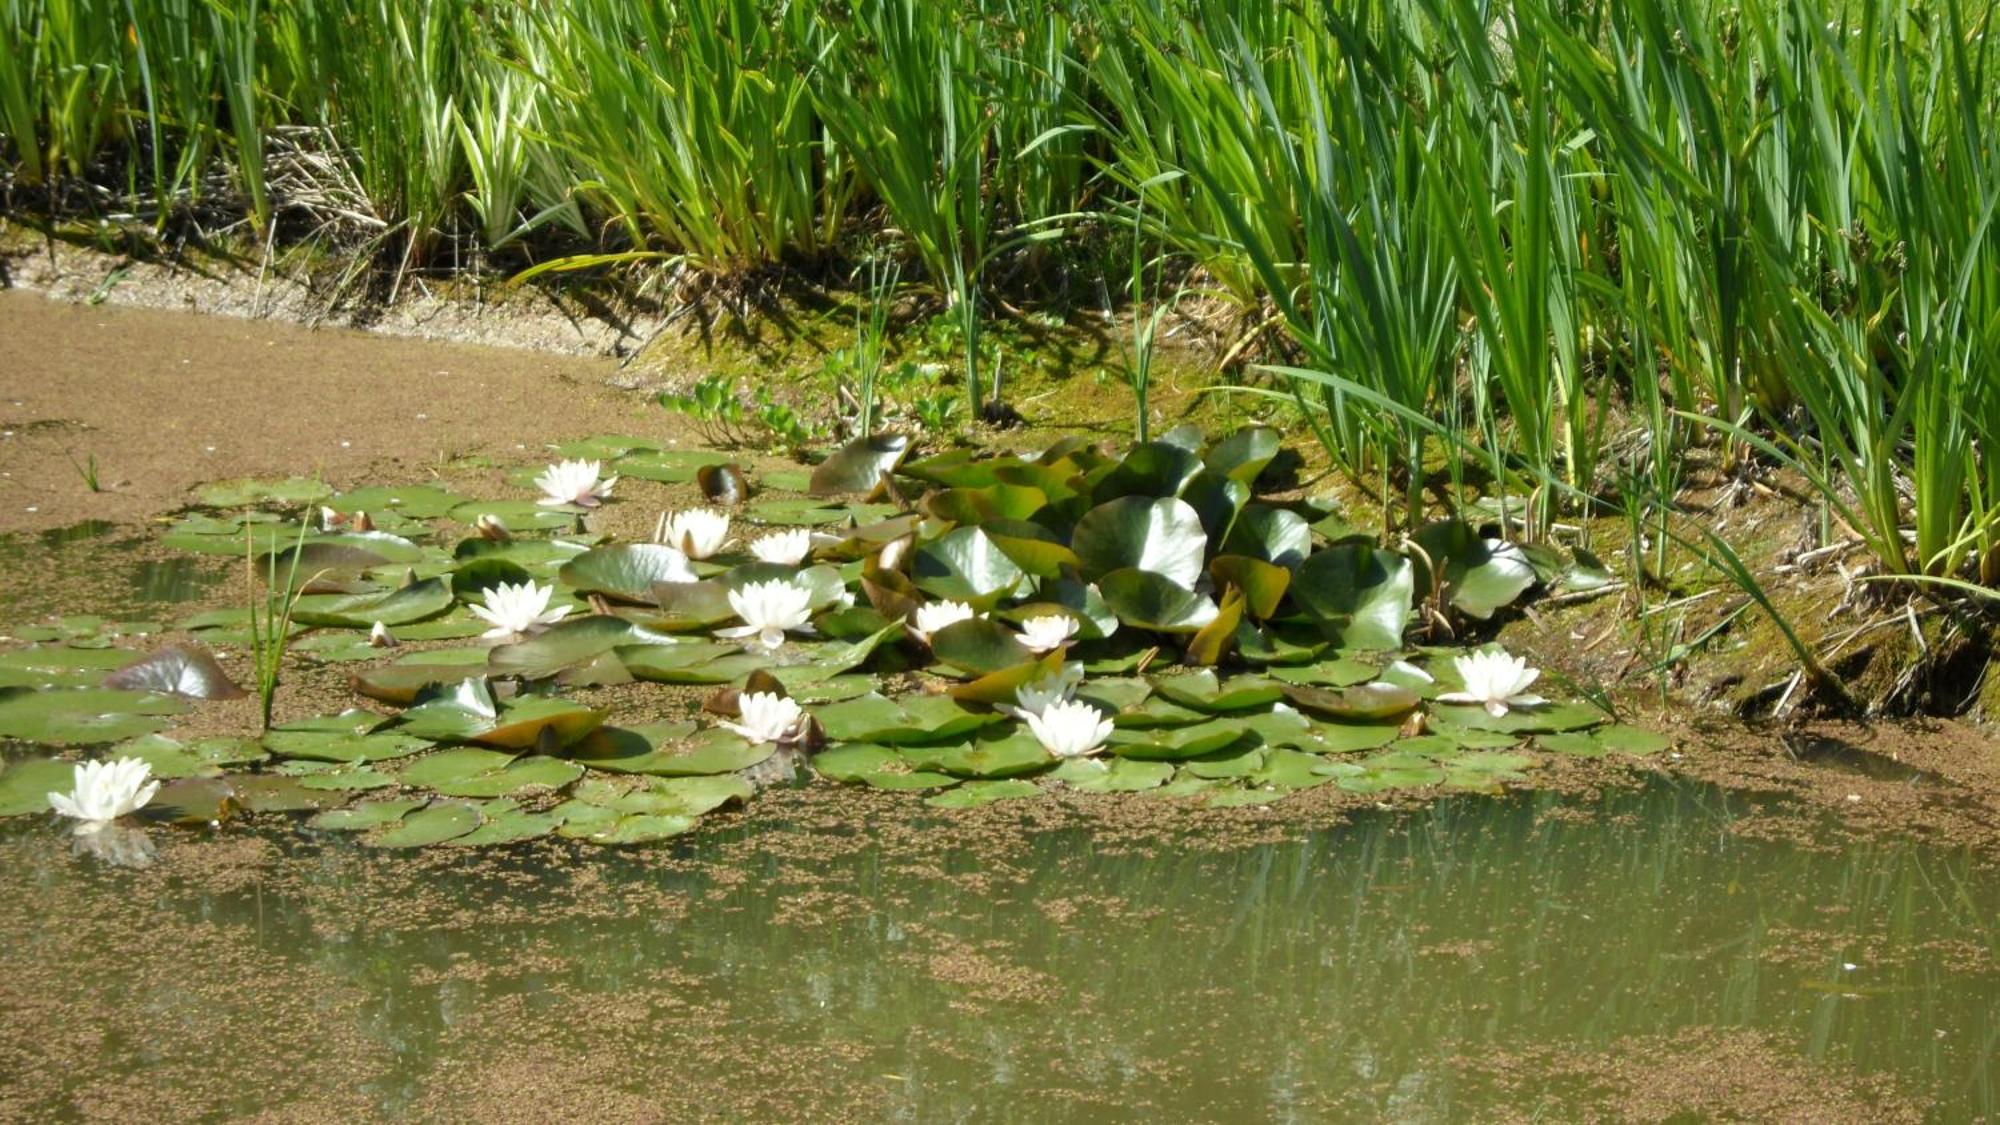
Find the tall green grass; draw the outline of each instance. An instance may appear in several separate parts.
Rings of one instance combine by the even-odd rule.
[[[1074,278],[1122,289],[1134,271],[1121,231],[1139,231],[1161,256],[1192,265],[1187,292],[1239,308],[1237,347],[1287,374],[1267,388],[1291,396],[1341,471],[1377,493],[1392,530],[1483,499],[1528,538],[1550,537],[1576,516],[1616,510],[1656,533],[1637,573],[1661,571],[1675,494],[1699,471],[1746,482],[1777,464],[1803,474],[1823,511],[1827,539],[1857,538],[1884,572],[1941,592],[2000,578],[2000,233],[2000,157],[1988,138],[2000,104],[1987,47],[1995,7],[1987,0],[1623,0],[1336,0],[1248,5],[1221,0],[524,0],[0,0],[0,160],[15,208],[155,225],[248,221],[257,232],[343,239],[402,269],[447,266],[469,248],[500,269],[669,258],[699,275],[732,280],[791,268],[834,279],[886,246],[908,287],[927,287],[956,322],[973,417],[996,390],[980,333],[1002,306],[1075,292]]]

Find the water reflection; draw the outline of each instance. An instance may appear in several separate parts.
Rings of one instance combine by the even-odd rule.
[[[1589,817],[1553,795],[1447,801],[1420,815],[1380,815],[1284,842],[1231,850],[1141,848],[1082,829],[1043,833],[1005,847],[962,839],[945,847],[842,848],[822,833],[741,829],[703,834],[670,866],[659,855],[533,850],[479,869],[366,853],[346,842],[283,843],[299,881],[283,892],[204,889],[176,907],[227,923],[306,980],[336,982],[369,998],[355,1027],[385,1061],[367,1084],[376,1113],[412,1113],[473,1061],[507,1056],[532,1024],[537,1058],[586,1060],[632,1088],[665,1089],[697,1072],[715,1110],[796,1116],[843,1111],[910,1119],[1096,1119],[1115,1114],[1192,1118],[1465,1120],[1520,1107],[1467,1063],[1540,1045],[1587,1053],[1698,1027],[1746,1028],[1771,1034],[1797,1057],[1888,1076],[1953,1119],[1996,1110],[1989,1057],[2000,1030],[2000,881],[1959,855],[1891,841],[1815,851],[1731,833],[1737,800],[1703,786],[1663,782],[1611,797]],[[61,895],[75,885],[21,879],[0,861],[0,894]],[[809,1086],[775,1088],[767,1058],[810,1069]],[[1551,1077],[1530,1092],[1555,1108],[1579,1092]],[[236,1113],[263,1109],[254,1090],[237,1092]],[[642,1033],[646,1051],[605,1048]]]

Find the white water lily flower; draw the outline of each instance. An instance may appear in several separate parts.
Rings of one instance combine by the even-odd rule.
[[[664,518],[664,542],[694,559],[707,559],[721,550],[728,537],[730,518],[727,514],[709,509],[692,509],[687,511],[667,514]]]
[[[563,619],[573,607],[561,606],[552,610],[547,608],[554,591],[554,586],[543,587],[530,581],[517,584],[499,583],[487,589],[483,595],[483,605],[468,605],[469,610],[493,626],[482,635],[482,639],[506,639],[538,631]]]
[[[1033,683],[1020,686],[1016,689],[1014,705],[1001,705],[1003,712],[1025,721],[1030,714],[1039,715],[1055,704],[1070,701],[1085,677],[1082,665],[1077,663],[1066,663],[1059,672],[1041,678]]]
[[[749,638],[754,646],[772,650],[782,644],[787,631],[809,634],[815,631],[810,623],[812,593],[805,588],[783,579],[748,584],[727,594],[728,601],[744,625],[716,631],[717,636],[731,639]]]
[[[1493,717],[1504,716],[1511,707],[1535,706],[1546,702],[1544,698],[1525,692],[1540,675],[1539,670],[1528,667],[1524,659],[1510,655],[1502,649],[1454,657],[1454,666],[1464,684],[1464,690],[1445,693],[1437,697],[1440,702],[1481,704]]]
[[[383,621],[377,621],[372,624],[369,636],[369,642],[372,647],[381,648],[395,647],[400,643]]]
[[[97,832],[118,818],[143,808],[158,791],[159,781],[149,779],[151,766],[142,759],[126,757],[112,762],[99,761],[78,763],[73,770],[73,788],[69,794],[50,792],[46,795],[50,806],[60,815],[78,820],[77,833]]]
[[[796,701],[775,693],[752,692],[739,695],[740,722],[722,721],[720,725],[737,733],[753,743],[781,742],[795,736],[803,722],[804,712]]]
[[[917,608],[913,616],[911,632],[927,645],[934,633],[952,624],[979,616],[967,603],[946,600],[927,604]]]
[[[573,505],[592,508],[609,495],[618,478],[614,476],[599,481],[602,465],[599,461],[566,460],[549,466],[543,473],[535,478],[535,483],[546,495],[536,503],[545,506]]]
[[[1075,618],[1065,614],[1052,614],[1029,618],[1022,622],[1021,643],[1032,652],[1039,654],[1049,652],[1068,642],[1078,631],[1080,624]]]
[[[810,552],[812,544],[812,533],[803,527],[768,533],[749,544],[751,552],[758,560],[779,565],[796,566],[803,562]]]
[[[1052,755],[1058,758],[1085,757],[1101,749],[1113,731],[1113,723],[1091,704],[1079,701],[1053,703],[1039,713],[1026,713],[1025,720],[1036,740]]]

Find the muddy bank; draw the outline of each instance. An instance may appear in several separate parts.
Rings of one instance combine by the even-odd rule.
[[[142,521],[182,506],[197,483],[246,476],[320,475],[332,483],[427,480],[439,463],[470,454],[534,459],[547,441],[591,432],[662,431],[672,420],[646,398],[614,389],[616,362],[527,351],[381,337],[348,329],[310,329],[273,320],[229,320],[153,310],[58,302],[31,291],[0,291],[0,335],[6,354],[0,365],[0,533],[61,527],[87,520]],[[92,491],[85,477],[94,456],[99,490]]]

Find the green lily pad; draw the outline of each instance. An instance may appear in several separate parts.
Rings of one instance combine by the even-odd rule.
[[[1106,573],[1097,584],[1105,604],[1125,624],[1158,632],[1181,634],[1196,633],[1214,619],[1220,610],[1212,600],[1178,584],[1169,578],[1149,570],[1127,568]]]
[[[1018,779],[971,781],[925,799],[925,805],[936,808],[959,809],[976,807],[999,801],[1038,796],[1041,791],[1034,783]]]
[[[895,700],[876,694],[822,707],[817,716],[825,733],[831,741],[900,745],[942,742],[966,737],[983,727],[1004,721],[1004,716],[967,711],[951,699],[935,696],[919,696]]]
[[[1080,758],[1063,761],[1050,776],[1079,791],[1098,793],[1137,792],[1156,788],[1165,784],[1174,776],[1175,768],[1171,762],[1130,760],[1121,758],[1103,759]]]
[[[292,505],[314,502],[330,496],[333,490],[325,482],[312,478],[290,477],[281,479],[256,479],[248,478],[220,481],[205,486],[197,492],[198,502],[207,507],[232,508],[264,503]]]
[[[431,578],[386,592],[345,595],[307,595],[299,598],[293,612],[293,620],[299,624],[367,629],[378,622],[388,626],[400,626],[444,613],[455,603],[451,590],[442,578]]]
[[[185,712],[186,704],[177,698],[148,692],[105,689],[65,689],[45,690],[7,689],[0,692],[0,737],[51,745],[86,745],[120,741],[155,732],[168,725],[163,717]]]
[[[654,583],[690,582],[697,580],[687,557],[672,547],[647,543],[630,543],[597,548],[585,552],[563,564],[559,576],[562,582],[582,592],[595,592],[620,600],[642,604],[654,604]]]
[[[15,816],[49,812],[51,807],[46,795],[51,792],[69,793],[74,785],[74,763],[57,759],[30,759],[0,763],[0,817]]]
[[[448,513],[451,519],[464,525],[475,525],[483,515],[493,517],[510,529],[516,531],[540,529],[565,529],[575,526],[577,516],[574,510],[540,505],[530,500],[490,500],[469,502],[455,507]]]
[[[105,676],[131,662],[136,654],[128,650],[113,648],[81,648],[64,645],[37,645],[0,654],[0,687],[55,688],[100,687]]]
[[[977,608],[989,607],[1000,599],[1014,593],[1026,580],[1026,573],[979,527],[962,527],[918,546],[912,555],[911,578],[915,585],[933,597],[968,602]]]
[[[1024,731],[1017,731],[999,738],[974,740],[950,745],[926,747],[905,747],[903,757],[913,768],[969,778],[1005,778],[1038,772],[1050,766],[1054,760],[1040,744]]]
[[[1085,579],[1101,579],[1117,571],[1133,569],[1164,578],[1180,588],[1191,588],[1201,576],[1208,541],[1198,513],[1185,502],[1170,497],[1151,499],[1137,495],[1107,501],[1088,511],[1078,521],[1070,544],[1082,563]]]
[[[481,820],[479,811],[470,805],[454,802],[436,802],[422,809],[410,812],[395,822],[369,833],[362,838],[364,843],[374,847],[402,849],[434,845],[466,835],[479,827]]]
[[[309,827],[326,831],[366,831],[397,823],[407,814],[423,806],[426,802],[415,797],[364,801],[348,807],[326,810],[317,814],[307,822]]]
[[[570,758],[594,769],[661,776],[696,776],[734,773],[763,762],[777,751],[772,742],[750,743],[732,732],[718,728],[698,731],[685,722],[628,728],[601,727],[572,748]]]
[[[1315,553],[1301,565],[1292,588],[1293,599],[1303,606],[1332,641],[1344,648],[1368,650],[1399,650],[1411,611],[1414,588],[1414,571],[1407,557],[1359,544],[1342,544]]]
[[[107,758],[134,757],[147,762],[154,777],[165,779],[218,776],[226,766],[248,764],[264,760],[269,755],[255,740],[211,737],[186,744],[159,734],[151,734],[120,743],[107,754]]]
[[[813,470],[807,491],[814,497],[873,493],[883,478],[893,472],[903,459],[909,447],[909,439],[902,434],[882,433],[857,438],[835,452]]]

